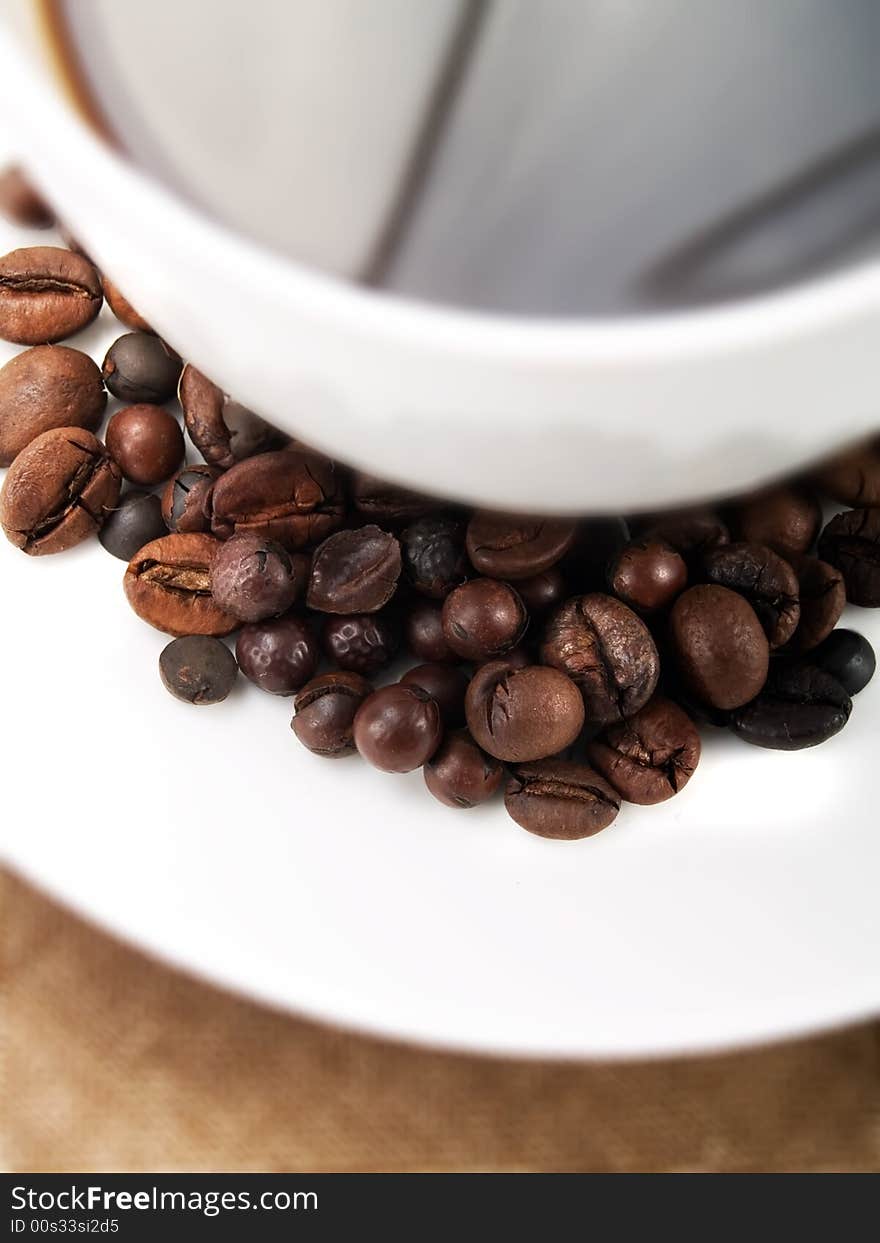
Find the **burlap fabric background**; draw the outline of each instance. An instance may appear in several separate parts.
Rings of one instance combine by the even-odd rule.
[[[354,1171],[397,1170],[661,1171],[822,1170],[876,1171],[880,1165],[880,1026],[866,1025],[807,1041],[732,1056],[625,1066],[500,1062],[417,1050],[347,1034],[267,1011],[177,974],[106,938],[10,876],[2,880],[3,964],[2,1164],[7,1171]]]

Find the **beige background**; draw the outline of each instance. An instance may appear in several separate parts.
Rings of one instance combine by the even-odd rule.
[[[367,1039],[270,1012],[174,973],[95,931],[11,876],[0,878],[3,924],[2,1164],[7,1171],[602,1170],[879,1170],[880,1160],[880,1025],[866,1025],[799,1043],[724,1057],[619,1066],[504,1062],[441,1054]]]

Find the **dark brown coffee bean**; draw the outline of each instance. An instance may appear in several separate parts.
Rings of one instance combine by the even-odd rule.
[[[168,530],[177,533],[192,533],[209,532],[211,523],[210,504],[213,485],[222,472],[204,463],[179,469],[168,481],[162,493],[162,514]]]
[[[577,526],[572,520],[504,515],[480,510],[472,518],[467,528],[466,545],[471,562],[477,572],[488,577],[515,581],[532,577],[554,566],[573,545]]]
[[[516,823],[535,835],[558,840],[573,840],[589,837],[609,826],[617,816],[620,806],[620,796],[601,775],[585,764],[556,760],[545,760],[518,766],[508,783],[505,792],[505,808]]]
[[[34,228],[50,228],[55,222],[55,214],[18,166],[9,166],[0,175],[0,213],[12,223],[21,227]]]
[[[608,568],[629,540],[629,528],[622,518],[604,517],[587,519],[578,524],[573,545],[561,562],[561,568],[571,588],[570,594],[582,594],[606,590]]]
[[[541,661],[566,673],[577,685],[584,699],[587,721],[596,724],[609,724],[632,715],[647,703],[655,691],[659,675],[659,657],[655,642],[643,621],[620,601],[601,592],[572,598],[553,614],[547,626],[541,649]]]
[[[89,431],[79,428],[56,428],[38,436],[18,454],[9,469],[0,492],[0,524],[9,540],[29,555],[53,554],[71,548],[100,529],[107,513],[117,502],[121,485],[120,474],[101,443]]]
[[[427,600],[414,602],[407,610],[404,619],[404,640],[410,652],[416,657],[425,662],[446,662],[458,660],[456,655],[449,646],[443,633],[442,614],[442,607]]]
[[[880,437],[860,444],[825,463],[816,474],[816,485],[830,497],[842,504],[857,507],[880,506]]]
[[[698,509],[688,509],[661,514],[644,516],[631,524],[637,538],[661,540],[671,545],[685,560],[689,567],[699,561],[705,552],[729,541],[729,533],[726,526],[713,511]]]
[[[106,518],[99,532],[99,539],[103,547],[114,556],[128,563],[145,544],[164,536],[168,531],[162,516],[159,496],[138,490],[130,490],[120,498],[114,507],[106,511]]]
[[[358,529],[340,531],[330,536],[319,545],[313,557],[307,597],[308,607],[322,612],[347,615],[377,611],[388,603],[396,590],[402,564],[400,544],[394,536],[372,524]]]
[[[184,458],[185,447],[181,430],[175,418],[162,407],[148,404],[138,404],[119,411],[110,418],[106,431],[106,446],[126,479],[142,485],[154,485],[165,481],[177,470]]]
[[[382,526],[398,526],[426,516],[439,506],[437,501],[424,495],[385,481],[376,476],[363,472],[357,471],[352,474],[351,487],[351,497],[354,508],[366,518]]]
[[[848,629],[840,628],[833,631],[818,648],[810,653],[809,661],[827,673],[831,674],[850,696],[860,693],[871,680],[876,670],[876,657],[872,646],[863,635]]]
[[[744,597],[724,587],[715,585],[699,585],[688,590],[674,603],[670,618],[670,634],[680,674],[688,689],[699,699],[721,710],[737,708],[753,699],[765,684],[769,665],[769,643],[755,611]]]
[[[509,584],[480,577],[457,587],[445,600],[442,614],[444,636],[450,648],[462,659],[480,661],[500,656],[514,647],[522,640],[528,625],[528,614],[517,592]]]
[[[321,633],[321,642],[327,657],[341,668],[371,677],[390,662],[395,656],[399,641],[398,630],[394,619],[387,613],[349,616],[330,616],[325,620]]]
[[[432,697],[417,686],[397,683],[375,691],[360,705],[354,718],[353,731],[357,751],[372,765],[386,772],[405,773],[421,767],[436,751],[442,736],[442,726],[439,707]]]
[[[730,529],[737,540],[765,545],[787,560],[795,555],[806,553],[813,544],[821,526],[821,508],[815,495],[803,487],[781,484],[740,500],[731,509],[729,519]]]
[[[133,332],[119,337],[108,350],[103,361],[102,374],[108,390],[123,402],[159,404],[174,397],[182,365],[180,357],[158,337],[150,333]]]
[[[424,766],[424,781],[430,793],[444,805],[457,809],[470,809],[485,802],[492,797],[499,787],[503,776],[503,767],[497,760],[486,755],[476,744],[466,730],[447,733],[439,748]]]
[[[609,568],[608,583],[610,591],[632,609],[644,615],[649,615],[669,606],[687,585],[688,573],[684,559],[670,544],[658,539],[645,539],[627,544]]]
[[[200,634],[222,636],[231,633],[239,624],[238,619],[222,610],[213,599],[210,588],[211,568],[220,544],[210,535],[193,533],[168,535],[143,546],[131,560],[123,580],[126,596],[136,614],[158,630],[177,636]]]
[[[94,267],[80,255],[56,247],[32,247],[12,251],[0,260],[0,338],[25,345],[53,343],[70,336],[84,328],[96,318],[102,305],[101,282]]]
[[[441,517],[425,517],[408,526],[401,535],[401,542],[404,566],[409,581],[419,593],[434,599],[443,599],[457,586],[465,581],[469,573],[464,547],[464,534],[460,523]]]
[[[78,350],[63,346],[38,346],[19,353],[0,369],[0,466],[8,466],[21,450],[43,432],[60,427],[81,427],[94,432],[98,428],[106,405],[106,396],[98,369],[90,357]]]
[[[564,673],[550,667],[535,665],[516,670],[501,659],[479,667],[470,682],[465,699],[466,719],[472,736],[483,749],[500,760],[515,762],[540,759],[559,753],[576,740],[584,723],[584,705],[577,687]]]
[[[734,590],[747,599],[761,622],[771,648],[777,648],[787,643],[796,630],[800,616],[798,579],[791,566],[769,548],[761,544],[733,543],[708,551],[703,558],[704,577],[711,583]]]
[[[116,318],[131,330],[150,333],[154,331],[149,324],[123,295],[119,289],[105,274],[101,279],[103,296]]]
[[[795,650],[803,652],[813,649],[829,635],[839,621],[846,603],[846,593],[842,575],[835,567],[815,557],[805,555],[793,557],[792,566],[798,578],[800,607],[800,620],[790,645]]]
[[[665,801],[683,789],[697,767],[701,750],[699,733],[686,713],[672,701],[656,697],[627,721],[611,726],[586,748],[589,761],[626,801],[643,805],[650,805]]]
[[[446,727],[454,728],[463,724],[465,719],[464,708],[465,696],[469,682],[467,675],[459,668],[451,664],[435,663],[425,663],[408,670],[400,679],[402,684],[419,686],[434,698],[440,708],[442,721]]]
[[[837,734],[848,721],[852,706],[850,697],[833,676],[810,664],[780,660],[772,670],[764,688],[758,696],[732,715],[731,730],[745,741],[766,748],[790,751],[820,744]]]
[[[358,674],[350,672],[333,672],[313,678],[297,695],[294,704],[295,714],[290,725],[301,743],[315,754],[329,758],[339,758],[356,752],[353,733],[354,716],[361,704],[373,691],[371,684]]]
[[[241,672],[264,692],[281,696],[289,696],[300,690],[314,675],[319,659],[319,648],[311,629],[301,618],[289,614],[281,617],[267,619],[245,625],[239,633],[236,643],[236,655]]]
[[[251,531],[276,540],[293,552],[320,543],[342,525],[344,509],[340,480],[332,462],[320,456],[296,450],[282,450],[256,455],[234,465],[215,484],[212,497],[212,528],[215,535],[225,539],[234,532]]]
[[[820,538],[818,548],[820,557],[840,570],[844,579],[848,602],[866,607],[880,607],[880,508],[859,508],[840,513],[827,524]]]
[[[239,403],[232,400],[216,385],[189,363],[181,373],[178,391],[187,431],[193,443],[208,463],[225,470],[250,457],[284,447],[287,439],[279,430]]]
[[[238,671],[236,661],[229,649],[219,639],[203,635],[179,637],[165,647],[159,657],[160,676],[166,688],[178,699],[197,706],[216,704],[226,699],[234,684]]]
[[[555,566],[541,573],[526,579],[516,580],[516,589],[530,614],[540,616],[559,606],[569,594],[566,581],[560,569]]]
[[[303,595],[308,579],[308,558],[290,554],[279,544],[252,533],[231,536],[216,553],[211,568],[211,592],[216,603],[225,611],[245,622],[254,622],[283,614]]]

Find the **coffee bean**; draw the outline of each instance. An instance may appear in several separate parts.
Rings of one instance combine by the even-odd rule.
[[[344,509],[340,480],[331,462],[321,456],[296,450],[279,450],[250,457],[231,467],[215,484],[212,499],[212,527],[215,535],[225,539],[234,532],[251,531],[276,540],[293,552],[320,543],[342,525]]]
[[[349,672],[333,672],[316,677],[309,681],[297,695],[294,704],[295,714],[290,725],[300,742],[315,754],[330,758],[337,758],[356,753],[353,732],[354,717],[361,704],[373,690],[371,684],[358,674]]]
[[[704,553],[729,541],[729,530],[713,511],[698,509],[686,509],[663,514],[643,516],[631,524],[637,538],[644,539],[660,540],[672,546],[684,559],[689,567],[699,563]]]
[[[871,681],[877,666],[874,650],[866,638],[857,632],[841,628],[832,632],[821,645],[810,653],[810,662],[836,679],[850,697],[857,694]]]
[[[803,652],[814,648],[831,633],[839,620],[846,602],[845,586],[840,571],[816,557],[803,555],[793,557],[792,564],[798,579],[800,607],[800,618],[797,629],[790,643],[792,649]]]
[[[730,513],[730,528],[735,538],[740,541],[765,545],[787,560],[794,555],[806,553],[813,544],[821,526],[821,508],[815,495],[806,489],[795,485],[782,484],[742,499],[733,506]]]
[[[50,228],[55,222],[55,216],[53,211],[26,177],[18,166],[9,166],[0,175],[0,213],[13,224],[29,228]]]
[[[322,646],[329,659],[343,669],[371,677],[390,662],[396,654],[399,640],[397,627],[393,619],[386,613],[349,616],[330,616],[324,622],[321,634]]]
[[[405,773],[421,767],[436,751],[442,736],[442,727],[439,707],[430,695],[417,686],[397,683],[375,691],[360,705],[354,718],[353,733],[358,752],[372,765],[386,772]]]
[[[503,515],[479,510],[471,519],[467,529],[466,546],[472,564],[480,575],[514,581],[533,577],[555,565],[573,545],[577,526],[572,520]]]
[[[307,603],[310,608],[327,613],[346,614],[375,612],[387,604],[395,592],[401,571],[401,549],[397,539],[373,524],[356,529],[339,531],[322,542],[314,554],[308,588]]]
[[[547,626],[540,651],[543,662],[564,672],[575,681],[584,699],[587,721],[596,724],[608,724],[634,714],[649,700],[655,691],[659,675],[659,658],[655,642],[643,621],[628,607],[613,597],[599,592],[572,598],[553,614]]]
[[[771,648],[777,648],[788,642],[797,628],[800,616],[799,589],[797,576],[791,566],[769,548],[761,544],[733,543],[706,552],[703,561],[704,578],[709,582],[735,591],[748,600],[761,622]]]
[[[584,723],[584,705],[577,687],[566,675],[550,667],[534,665],[520,669],[512,668],[502,659],[480,667],[470,682],[465,699],[467,726],[478,745],[498,759],[513,762],[541,759],[559,753],[576,740]]]
[[[649,615],[669,606],[687,585],[688,573],[684,559],[670,544],[658,539],[645,539],[628,544],[611,564],[608,575],[608,586],[611,592],[632,609],[644,615]]]
[[[407,527],[401,535],[403,562],[408,579],[419,593],[434,599],[443,599],[457,586],[465,581],[468,575],[467,561],[464,549],[464,536],[461,524],[445,518],[425,517]]]
[[[819,556],[842,571],[848,602],[866,607],[880,607],[880,508],[860,508],[843,512],[832,518],[823,531],[818,546]]]
[[[17,249],[0,259],[0,338],[25,345],[53,343],[70,336],[84,328],[96,318],[102,305],[101,283],[96,270],[81,256],[66,250],[48,246]]]
[[[440,710],[443,724],[448,727],[456,727],[464,724],[465,715],[464,708],[465,696],[469,682],[467,675],[459,668],[450,664],[436,663],[425,663],[408,670],[400,679],[402,684],[419,686],[434,698]]]
[[[841,730],[849,718],[852,705],[848,694],[834,677],[813,665],[781,660],[774,667],[763,690],[755,699],[740,708],[732,715],[731,730],[745,741],[766,748],[790,751],[813,746],[826,741]]]
[[[215,704],[226,699],[234,684],[238,670],[235,659],[227,647],[219,639],[202,635],[176,638],[164,648],[159,658],[159,668],[163,683],[172,695],[185,702],[199,706]]]
[[[283,448],[287,438],[276,428],[245,407],[226,396],[221,389],[189,363],[180,375],[179,395],[187,431],[193,443],[208,463],[225,470],[255,455]]]
[[[536,617],[547,613],[561,604],[569,593],[566,581],[560,569],[555,566],[529,578],[517,580],[515,587],[529,613]]]
[[[135,613],[155,628],[176,636],[201,634],[223,636],[233,631],[240,624],[236,618],[222,609],[213,599],[210,588],[211,568],[220,543],[208,534],[171,534],[155,540],[141,548],[130,561],[123,582],[126,595]]]
[[[8,466],[21,450],[43,432],[60,427],[80,427],[94,432],[98,428],[106,405],[106,396],[98,369],[90,357],[78,350],[63,346],[36,346],[17,355],[0,369],[0,466]]]
[[[309,566],[308,557],[290,554],[279,544],[250,532],[232,536],[217,552],[211,567],[211,590],[214,600],[222,609],[245,622],[254,622],[283,614],[303,595],[308,578]]]
[[[414,602],[406,611],[404,621],[404,639],[407,647],[413,655],[423,661],[432,663],[455,661],[457,657],[447,643],[443,632],[442,615],[442,607],[427,600]]]
[[[629,528],[623,519],[605,517],[586,519],[578,525],[572,546],[561,561],[561,568],[572,590],[571,594],[581,594],[606,590],[608,568],[629,540]]]
[[[351,477],[351,498],[355,509],[371,521],[383,526],[398,526],[426,516],[438,506],[436,501],[421,494],[388,482],[365,472],[355,471]]]
[[[101,279],[103,296],[116,318],[127,327],[134,331],[151,333],[153,330],[149,324],[123,295],[119,289],[105,274]]]
[[[505,792],[505,808],[517,824],[535,835],[558,840],[573,840],[589,837],[609,826],[617,816],[620,806],[620,797],[601,775],[587,765],[570,761],[544,760],[518,766],[508,783]]]
[[[880,506],[880,437],[860,444],[827,462],[817,471],[816,482],[820,489],[839,503],[855,507]]]
[[[0,492],[0,523],[8,539],[29,555],[43,555],[65,551],[100,530],[107,511],[117,504],[120,488],[120,474],[101,443],[89,431],[79,428],[57,428],[41,434],[19,453],[10,467]]]
[[[204,463],[179,469],[168,481],[162,493],[162,515],[169,531],[179,533],[208,532],[211,524],[210,507],[213,486],[221,471]]]
[[[609,726],[604,733],[587,746],[587,757],[596,770],[609,782],[623,799],[636,804],[650,805],[665,801],[683,789],[696,769],[700,757],[701,747],[698,731],[686,713],[673,701],[656,697],[625,722]]]
[[[144,545],[167,534],[167,529],[162,516],[159,496],[138,490],[131,490],[121,497],[115,506],[107,512],[106,519],[99,532],[99,539],[104,548],[114,556],[128,563]]]
[[[514,647],[521,641],[528,625],[528,615],[518,593],[509,584],[486,578],[478,578],[463,584],[452,591],[445,600],[442,615],[444,636],[450,648],[459,656],[467,660],[485,660],[500,656]]]
[[[769,669],[769,645],[761,623],[751,605],[738,593],[718,585],[700,585],[689,589],[674,603],[670,618],[670,634],[680,674],[691,693],[711,706],[725,710],[737,708],[753,699],[763,687]]]
[[[486,755],[476,744],[466,730],[447,733],[438,749],[425,765],[423,770],[425,783],[430,793],[444,805],[457,809],[469,809],[488,801],[499,787],[503,776],[503,767],[498,761]]]
[[[241,629],[236,642],[236,655],[241,672],[264,692],[288,697],[301,689],[313,676],[319,660],[319,649],[312,631],[304,621],[292,615],[247,624]]]
[[[150,333],[134,332],[119,337],[108,350],[103,361],[102,374],[108,390],[123,402],[159,404],[174,397],[182,365],[180,357],[158,337]]]
[[[106,431],[107,447],[126,479],[142,485],[153,485],[164,481],[175,472],[183,460],[185,449],[182,433],[175,418],[161,407],[148,404],[138,404],[119,411],[109,420]]]

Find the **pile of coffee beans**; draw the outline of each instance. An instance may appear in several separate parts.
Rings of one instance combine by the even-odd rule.
[[[429,794],[450,808],[473,808],[501,792],[512,820],[534,834],[557,839],[585,838],[612,824],[623,802],[655,805],[683,791],[699,765],[701,728],[723,728],[744,742],[785,751],[816,745],[840,732],[874,670],[874,652],[862,635],[836,627],[846,603],[880,607],[880,440],[854,448],[807,476],[710,509],[603,519],[523,516],[467,510],[338,464],[283,435],[180,358],[80,251],[40,245],[0,258],[0,337],[29,347],[0,369],[0,464],[9,467],[0,495],[0,522],[8,539],[30,556],[61,552],[96,534],[108,553],[126,562],[123,590],[137,616],[172,639],[158,658],[161,680],[173,696],[192,705],[218,704],[231,692],[239,674],[268,694],[293,697],[293,734],[314,755],[335,759],[356,753],[386,773],[422,769]],[[98,366],[85,353],[57,343],[92,322],[105,299],[126,328]],[[0,180],[0,206],[24,224],[51,223],[51,216],[18,173]],[[847,507],[823,525],[822,499]],[[98,439],[109,393],[120,402]],[[203,461],[189,462],[180,415],[189,443]]]

